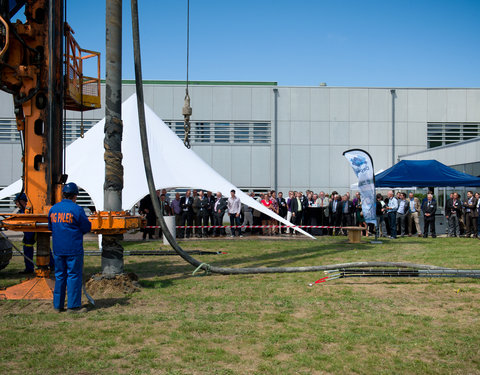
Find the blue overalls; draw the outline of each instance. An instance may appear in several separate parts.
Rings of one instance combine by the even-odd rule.
[[[65,199],[54,205],[50,210],[48,216],[48,222],[49,228],[52,232],[52,240],[55,263],[55,276],[56,280],[53,301],[55,309],[64,309],[66,292],[68,292],[68,308],[72,309],[81,307],[81,299],[83,264],[83,235],[91,230],[91,225],[83,209],[70,199]]]

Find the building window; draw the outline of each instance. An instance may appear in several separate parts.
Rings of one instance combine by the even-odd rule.
[[[249,143],[250,139],[249,140],[250,128],[250,124],[246,123],[235,123],[234,126],[234,143]]]
[[[18,132],[15,119],[0,119],[0,141],[2,142],[15,143],[19,143],[20,139],[20,133]]]
[[[253,126],[254,127],[253,132],[253,137],[254,143],[268,143],[270,140],[270,128],[269,123],[267,127],[267,123],[254,123]]]
[[[480,123],[427,123],[427,148],[433,148],[443,146],[475,138],[480,136]]]
[[[193,138],[195,138],[196,142],[205,143],[210,143],[210,138],[211,140],[210,134],[211,130],[210,123],[202,122],[197,122],[193,128],[192,131]]]
[[[270,122],[192,122],[191,127],[190,140],[192,144],[199,143],[212,143],[252,144],[263,144],[271,142],[271,126]],[[169,121],[164,122],[183,140],[184,134],[183,122]]]
[[[214,142],[217,143],[229,143],[230,141],[230,124],[228,123],[214,123]]]
[[[16,120],[14,119],[0,119],[0,142],[7,143],[20,143],[20,134],[17,129]],[[79,119],[67,119],[66,122],[65,132],[64,136],[66,140],[67,144],[69,144],[77,139],[81,136],[81,129],[82,121]],[[94,120],[85,120],[84,118],[83,123],[84,134],[97,123],[101,120],[96,119]]]

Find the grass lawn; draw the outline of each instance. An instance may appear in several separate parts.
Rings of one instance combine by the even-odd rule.
[[[125,269],[139,275],[142,290],[130,295],[96,296],[99,307],[81,316],[53,313],[51,303],[36,301],[0,301],[0,374],[309,374],[480,374],[480,281],[471,279],[381,278],[362,278],[340,279],[309,287],[309,283],[323,277],[323,273],[225,276],[191,276],[193,268],[178,257],[133,256],[125,258]],[[374,245],[367,243],[357,245],[345,244],[345,238],[320,238],[316,240],[222,240],[183,242],[185,250],[222,250],[228,254],[195,256],[203,261],[218,266],[303,266],[355,261],[405,261],[449,267],[480,269],[480,240],[440,238],[435,239],[405,238]],[[0,272],[0,287],[11,286],[21,279],[16,273],[23,268],[22,259],[15,256],[10,265]],[[124,242],[125,249],[168,249],[159,242]],[[100,271],[100,256],[85,259],[85,275]],[[95,249],[96,243],[86,243],[86,248]]]

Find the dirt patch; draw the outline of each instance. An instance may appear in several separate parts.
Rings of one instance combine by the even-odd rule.
[[[103,274],[94,274],[86,283],[86,289],[93,297],[121,295],[130,294],[139,290],[140,290],[140,285],[138,281],[138,276],[134,273],[127,273],[118,275],[113,278],[106,278],[101,275]]]

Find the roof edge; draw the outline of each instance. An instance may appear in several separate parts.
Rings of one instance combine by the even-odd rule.
[[[428,148],[424,150],[411,153],[408,154],[398,155],[398,158],[402,158],[402,159],[407,157],[416,155],[428,152],[436,151],[460,146],[471,143],[480,142],[480,137],[476,137],[471,139],[457,142],[455,143],[450,144],[432,148]]]
[[[188,81],[188,85],[200,85],[223,86],[278,86],[278,82],[256,81]],[[172,85],[186,85],[187,83],[186,81],[166,80],[142,80],[143,84],[149,84]],[[135,80],[130,80],[122,80],[122,84],[135,84]],[[101,79],[101,83],[105,83],[105,79]]]

